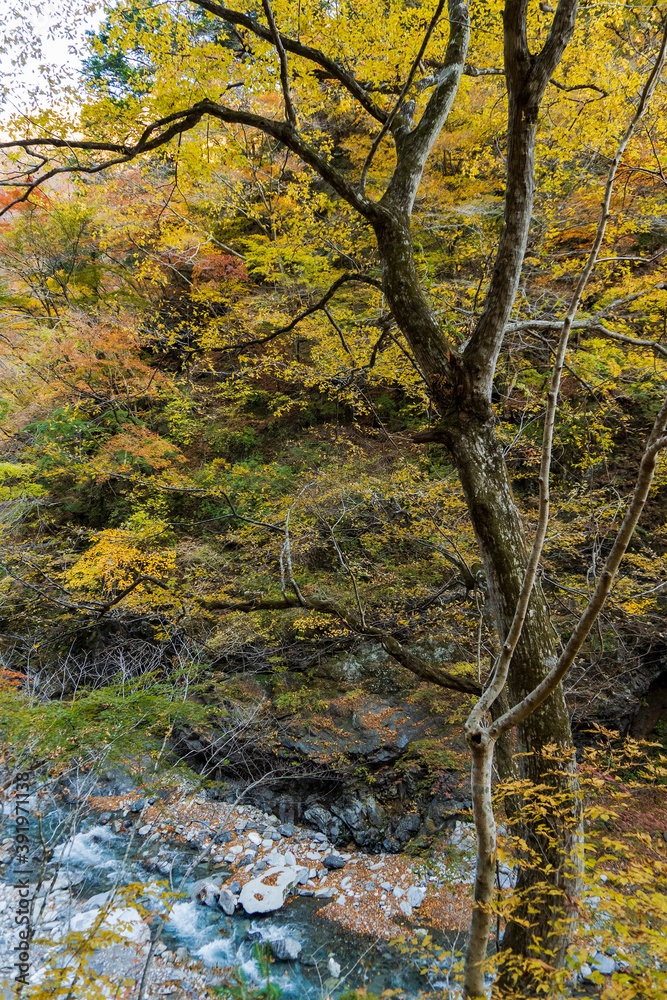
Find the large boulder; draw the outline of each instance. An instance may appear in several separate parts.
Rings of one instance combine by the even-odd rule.
[[[410,886],[407,891],[407,901],[411,907],[418,908],[424,900],[426,896],[426,889],[422,887]]]
[[[258,877],[247,882],[242,889],[239,898],[240,902],[247,914],[270,912],[277,910],[282,906],[289,891],[297,884],[301,870],[299,867],[270,867]]]
[[[305,810],[304,815],[304,820],[308,823],[317,828],[324,836],[329,836],[334,818],[331,812],[319,805],[315,805]]]

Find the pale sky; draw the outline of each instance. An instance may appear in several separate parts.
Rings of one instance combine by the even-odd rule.
[[[97,28],[103,18],[104,12],[101,2],[95,5],[71,2],[52,0],[34,4],[20,0],[10,0],[11,8],[0,15],[0,76],[2,88],[0,95],[2,103],[0,114],[4,117],[25,107],[30,91],[37,87],[48,90],[49,76],[56,80],[79,70],[82,57],[86,54],[85,31]],[[17,58],[22,65],[15,65]]]

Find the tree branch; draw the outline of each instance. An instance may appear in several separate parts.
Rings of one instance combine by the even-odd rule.
[[[316,64],[326,71],[329,76],[341,83],[371,116],[381,123],[385,122],[387,114],[372,101],[367,91],[355,78],[353,74],[346,71],[337,63],[319,50],[294,40],[283,34],[278,35],[284,50]],[[265,41],[274,42],[273,34],[249,16],[229,9],[211,0],[190,0],[194,4],[226,22],[244,28]]]
[[[397,162],[395,170],[381,203],[407,217],[411,211],[428,155],[450,112],[464,69],[470,37],[469,11],[465,0],[448,0],[448,18],[450,25],[450,36],[442,67],[438,75],[434,90],[416,127],[409,134],[406,129],[394,129],[397,151]],[[425,41],[431,36],[427,33]]]
[[[237,351],[248,347],[266,343],[281,335],[292,331],[301,321],[319,310],[325,310],[326,305],[342,285],[348,282],[353,281],[370,285],[382,291],[383,287],[381,281],[371,276],[353,272],[346,272],[336,280],[318,301],[304,310],[292,319],[289,324],[279,328],[264,337],[251,340],[226,349]]]
[[[17,205],[26,201],[34,191],[47,181],[60,174],[73,173],[93,174],[130,161],[142,154],[157,149],[178,135],[195,127],[205,113],[195,106],[184,111],[177,112],[158,120],[147,127],[135,145],[118,143],[81,140],[67,140],[54,137],[4,141],[0,143],[0,149],[14,150],[21,149],[29,153],[35,148],[44,146],[53,149],[64,149],[74,154],[79,151],[90,152],[108,152],[120,154],[116,158],[95,164],[76,163],[53,168],[47,172],[25,182],[8,181],[0,182],[0,186],[24,189],[24,193],[0,209],[0,218]],[[151,139],[152,133],[168,124],[168,129]],[[48,158],[40,157],[43,165],[49,164]]]
[[[291,123],[277,121],[243,110],[230,108],[205,98],[193,107],[227,124],[241,124],[269,135],[281,142],[311,167],[326,181],[354,208],[365,218],[370,218],[373,214],[373,204],[359,193],[343,174],[334,167],[326,157],[304,139]]]
[[[504,221],[494,265],[482,312],[463,355],[473,404],[487,417],[491,412],[492,382],[505,331],[516,296],[527,243],[534,196],[534,164],[536,129],[539,108],[545,89],[573,34],[578,0],[560,0],[548,37],[540,54],[534,58],[529,51],[526,24],[528,0],[507,0],[504,15],[505,71],[508,95],[508,129],[507,180]]]
[[[387,652],[403,666],[421,679],[451,690],[478,695],[481,690],[479,685],[474,681],[448,672],[433,664],[429,663],[410,651],[390,634],[381,629],[363,624],[359,618],[344,609],[335,601],[302,595],[303,604],[286,593],[282,600],[272,599],[261,599],[256,601],[240,602],[220,601],[216,599],[204,599],[199,601],[202,607],[212,610],[234,611],[248,613],[260,610],[292,610],[302,607],[308,608],[317,612],[335,617],[353,632],[362,635],[376,638]]]
[[[591,90],[595,91],[600,95],[600,99],[608,96],[608,92],[593,84],[584,84],[568,86],[559,82],[552,78],[549,83],[561,91],[570,93],[582,90]]]
[[[277,29],[270,2],[270,0],[262,0],[263,8],[270,28],[272,39],[279,56],[281,81],[285,103],[286,117],[289,123],[296,127],[296,116],[290,92],[288,66],[285,51],[280,34]]]
[[[373,141],[362,170],[359,186],[359,190],[363,194],[365,190],[367,175],[376,152],[383,138],[392,127],[402,106],[424,54],[429,41],[438,23],[446,0],[439,0],[438,4],[407,77],[406,81],[401,90],[395,104],[380,131]]]
[[[658,342],[647,339],[633,337],[615,332],[598,323],[585,324],[585,328],[591,332],[595,331],[610,339],[612,339],[635,346],[646,347],[663,357],[667,359],[667,348]]]
[[[550,501],[550,471],[553,439],[558,399],[569,335],[587,283],[593,270],[606,232],[616,174],[623,154],[648,105],[662,71],[667,47],[667,21],[660,51],[643,89],[638,106],[619,143],[608,170],[601,212],[592,246],[586,263],[580,275],[563,320],[551,378],[544,424],[539,479],[539,512],[536,530],[513,620],[487,688],[470,715],[466,728],[469,733],[483,725],[485,716],[504,688],[513,654],[523,629],[549,523]],[[643,500],[635,502],[636,516],[613,569],[615,575],[644,504],[655,466],[654,457]],[[659,416],[650,438],[647,453],[651,453],[667,422],[667,399],[663,407],[664,419]],[[601,599],[564,672],[568,669],[603,605],[614,576],[609,579],[609,586]],[[543,698],[516,721],[521,721],[554,690],[555,684],[547,688]],[[624,535],[623,525],[612,552]],[[638,482],[638,491],[643,476],[643,461]],[[509,726],[496,729],[499,734],[508,730]],[[610,561],[609,566],[613,568],[614,562],[610,553]],[[546,680],[536,690],[543,688]]]
[[[667,347],[651,339],[633,337],[613,331],[600,323],[594,318],[577,320],[572,323],[572,329],[589,333],[598,332],[603,336],[620,342],[651,349],[667,359]],[[506,327],[505,333],[514,333],[522,331],[549,330],[557,329],[561,325],[561,321],[557,319],[551,320],[533,320],[519,321]],[[430,440],[430,438],[415,435],[414,441]],[[442,440],[441,436],[431,440]]]
[[[76,140],[72,141],[55,138],[12,140],[0,144],[0,149],[23,149],[28,152],[34,147],[46,146],[55,149],[116,152],[122,154],[115,159],[92,165],[73,164],[57,167],[25,185],[26,192],[0,211],[0,217],[17,204],[26,200],[33,191],[47,180],[59,174],[76,172],[95,173],[116,165],[127,162],[166,143],[176,136],[195,127],[206,114],[228,124],[241,124],[267,134],[285,145],[310,166],[365,218],[373,216],[373,204],[361,195],[354,186],[330,162],[325,156],[307,142],[290,122],[272,120],[247,111],[231,108],[205,98],[186,110],[177,112],[148,126],[137,144],[130,146],[118,143]],[[165,131],[151,140],[148,136],[168,122],[175,122]]]

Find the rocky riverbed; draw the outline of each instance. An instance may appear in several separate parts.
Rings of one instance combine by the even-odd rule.
[[[44,860],[44,882],[37,891],[32,885],[35,939],[30,951],[30,983],[54,985],[75,976],[79,985],[89,980],[102,996],[136,997],[153,943],[145,979],[145,997],[202,997],[240,971],[252,985],[263,981],[257,945],[266,945],[272,957],[271,976],[288,997],[335,997],[349,989],[362,987],[410,1000],[443,988],[457,959],[470,908],[471,835],[462,823],[454,832],[454,841],[429,860],[335,848],[319,830],[279,822],[279,818],[253,807],[209,801],[202,796],[177,792],[151,802],[132,791],[124,795],[89,798],[79,829],[67,829],[70,804],[50,820],[57,835]],[[13,996],[13,949],[18,941],[14,920],[18,886],[10,842],[1,845],[7,883],[0,887],[0,962],[6,997]],[[430,971],[425,975],[399,954],[394,942],[402,935],[417,942],[438,940]],[[265,880],[274,897],[269,907],[258,906],[257,887]],[[93,937],[96,944],[89,950],[82,942]]]
[[[29,956],[29,984],[51,988],[74,984],[72,996],[124,1000],[204,1000],[216,986],[245,980],[250,987],[266,983],[265,959],[270,956],[270,978],[291,1000],[334,1000],[352,988],[400,1000],[460,995],[460,959],[471,907],[474,843],[471,824],[459,822],[422,857],[337,848],[319,830],[282,821],[254,806],[211,801],[184,788],[146,799],[133,788],[121,795],[89,797],[84,803],[55,806],[41,822],[41,835],[33,817],[34,870],[41,872],[40,884],[30,881],[34,937]],[[3,999],[16,996],[16,950],[22,947],[16,918],[21,886],[13,840],[0,843],[0,964]],[[611,974],[616,967],[613,956],[595,952],[582,967],[582,977]],[[515,872],[501,866],[500,884],[510,886]],[[40,807],[38,796],[30,804],[34,815]],[[3,809],[9,815],[13,804],[7,799]]]

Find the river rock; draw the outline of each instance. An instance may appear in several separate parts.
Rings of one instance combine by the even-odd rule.
[[[219,891],[219,895],[217,901],[218,906],[227,916],[231,916],[234,914],[238,900],[238,897],[232,893],[229,889],[223,887]]]
[[[289,936],[287,937],[269,941],[271,952],[274,958],[281,961],[294,960],[298,957],[302,949],[301,943],[293,937]]]
[[[338,855],[327,855],[323,860],[324,867],[330,870],[344,869],[346,862]]]
[[[612,958],[598,951],[593,957],[590,963],[593,970],[598,972],[606,976],[612,975],[616,968],[616,963]]]
[[[112,895],[112,890],[96,894],[89,898],[85,903],[83,907],[83,912],[85,912],[102,907],[108,902]]]
[[[216,907],[218,904],[218,900],[220,892],[219,886],[210,881],[202,881],[193,885],[194,894],[194,898],[203,905],[210,907]]]
[[[426,889],[421,887],[416,887],[412,886],[408,888],[407,895],[407,901],[411,906],[416,908],[420,906],[426,895]]]
[[[288,824],[283,824],[278,827],[278,833],[285,837],[292,837],[295,832],[295,828],[293,824],[287,823]]]
[[[91,907],[88,911],[79,913],[74,915],[69,922],[69,930],[74,933],[80,933],[89,930],[95,923],[99,915],[99,908]]]
[[[84,874],[66,870],[58,873],[52,886],[49,887],[49,891],[70,890],[80,884],[84,879]],[[43,893],[46,894],[46,887]]]
[[[328,970],[330,974],[334,979],[339,979],[341,971],[341,967],[339,963],[335,961],[334,957],[329,957],[328,964]]]
[[[297,884],[300,869],[277,866],[269,868],[259,877],[251,880],[242,888],[239,899],[246,913],[273,912],[283,905],[287,892]],[[268,879],[273,884],[266,884]]]

